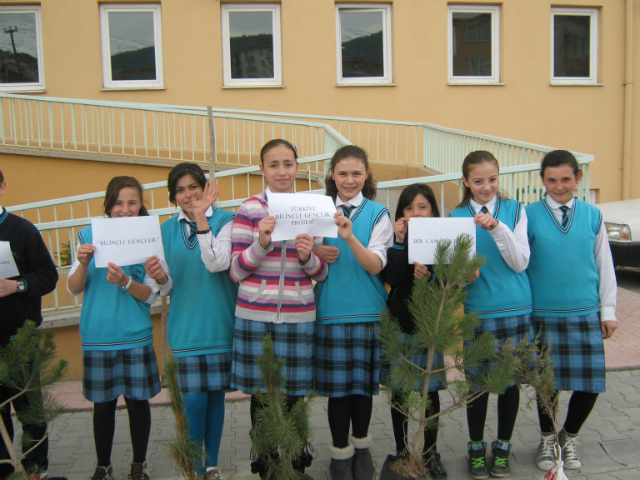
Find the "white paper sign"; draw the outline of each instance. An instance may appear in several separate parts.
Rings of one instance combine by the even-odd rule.
[[[93,244],[96,248],[94,255],[96,268],[106,268],[109,261],[121,267],[145,262],[151,256],[156,255],[160,260],[164,260],[164,254],[159,220],[158,216],[141,216],[137,217],[113,218],[96,218],[91,220]]]
[[[15,263],[13,255],[10,248],[10,242],[6,241],[0,241],[0,279],[5,279],[14,277],[19,276],[19,272]]]
[[[414,217],[409,220],[408,227],[408,251],[409,263],[417,262],[424,265],[431,265],[435,263],[435,255],[438,240],[448,240],[455,241],[460,234],[469,234],[473,239],[472,248],[470,254],[473,255],[476,249],[476,227],[473,218],[434,218]]]
[[[305,233],[311,236],[337,238],[338,230],[334,217],[336,209],[331,197],[323,195],[298,193],[294,194],[270,193],[268,197],[268,204],[269,215],[276,217],[276,224],[271,236],[272,241],[293,240],[300,234]]]

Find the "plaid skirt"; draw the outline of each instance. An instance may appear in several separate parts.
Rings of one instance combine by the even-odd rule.
[[[293,396],[299,396],[306,395],[313,390],[314,336],[315,322],[295,323],[272,323],[249,320],[236,317],[234,331],[231,388],[243,391],[248,394],[264,391],[261,380],[261,374],[257,359],[262,353],[263,341],[266,334],[270,332],[273,343],[276,357],[284,360],[282,372],[284,380],[284,393]]]
[[[380,377],[380,342],[378,332],[379,321],[354,323],[318,325],[316,331],[315,366],[316,391],[320,396],[329,397],[342,397],[356,394],[369,396],[378,394]]]
[[[391,371],[390,364],[384,362],[384,354],[382,354],[383,361],[381,367],[380,383],[385,386],[398,389],[399,386],[390,375]],[[429,382],[429,392],[433,392],[439,390],[444,390],[446,387],[446,372],[442,371],[440,376],[436,374],[432,375]],[[427,366],[429,350],[424,349],[417,353],[409,356],[409,361],[413,364],[423,368]],[[439,369],[444,367],[444,358],[443,354],[435,352],[432,369]],[[399,332],[398,341],[405,343],[414,340],[413,336]],[[415,385],[411,389],[421,392],[424,382],[420,381],[416,381]],[[412,371],[418,374],[419,370],[415,367],[411,367]],[[400,364],[400,361],[395,361],[394,364]]]
[[[160,381],[155,353],[152,345],[123,350],[99,351],[83,351],[83,394],[86,399],[95,403],[111,401],[122,395],[135,400],[147,400],[158,394],[161,389]]]
[[[606,391],[605,372],[605,355],[599,313],[594,313],[589,315],[570,317],[533,317],[534,331],[542,331],[541,341],[551,347],[550,355],[554,368],[554,377],[556,390],[580,391],[592,393],[602,393]]]
[[[176,357],[178,368],[177,377],[182,393],[189,394],[213,391],[222,391],[230,389],[231,366],[232,352],[226,352],[224,353],[214,353],[202,355],[193,355],[180,357]]]
[[[488,318],[480,319],[481,323],[475,328],[475,334],[489,333],[493,335],[497,346],[499,347],[505,343],[508,339],[513,339],[515,347],[522,339],[531,342],[534,337],[532,333],[532,317],[531,313],[521,315],[496,318]],[[469,367],[465,368],[465,372],[470,375],[476,375],[482,373],[486,373],[499,364],[499,360],[497,359],[487,361],[476,367]]]

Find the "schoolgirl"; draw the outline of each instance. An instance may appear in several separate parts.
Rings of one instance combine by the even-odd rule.
[[[232,256],[230,277],[240,283],[235,313],[236,317],[233,338],[233,360],[232,387],[250,394],[262,388],[257,357],[262,354],[262,346],[265,335],[270,334],[273,341],[276,357],[284,360],[284,391],[290,408],[299,398],[313,391],[313,355],[316,309],[312,281],[322,282],[327,278],[328,267],[313,252],[314,245],[321,245],[321,238],[315,239],[306,234],[301,234],[293,241],[272,241],[271,237],[276,221],[268,212],[269,195],[273,193],[291,193],[296,177],[298,166],[296,148],[286,140],[275,139],[266,143],[261,150],[261,171],[268,185],[265,191],[246,200],[237,210],[232,233]],[[252,472],[266,479],[268,466],[265,458],[256,458],[252,465]],[[311,465],[311,455],[306,451],[294,464],[294,468],[303,473],[306,466]],[[260,406],[256,396],[252,394],[250,408],[252,425],[255,425],[257,410]]]
[[[375,202],[376,189],[364,150],[353,144],[337,149],[330,163],[330,172],[326,179],[326,192],[336,201],[339,238],[324,238],[325,245],[317,250],[321,257],[330,263],[328,281],[315,287],[318,300],[315,360],[316,392],[328,398],[328,419],[333,442],[329,449],[331,459],[330,470],[333,480],[371,480],[376,474],[369,448],[373,443],[368,431],[372,410],[372,395],[378,393],[380,374],[380,344],[377,330],[380,311],[386,308],[387,294],[379,274],[387,262],[387,250],[393,243],[393,228],[387,208]],[[353,435],[349,437],[350,428]]]
[[[542,331],[542,341],[550,345],[556,390],[572,390],[565,422],[559,438],[565,469],[577,469],[582,466],[576,450],[578,433],[596,403],[598,394],[605,391],[605,361],[603,339],[610,338],[617,326],[615,312],[617,291],[615,274],[606,230],[603,225],[602,215],[596,207],[577,199],[573,195],[582,173],[574,156],[569,151],[557,150],[544,155],[540,173],[547,195],[543,200],[529,205],[526,209],[529,220],[528,233],[531,246],[531,258],[528,271],[533,297],[533,324],[536,331]],[[553,421],[538,404],[539,422],[542,436],[536,462],[539,468],[547,471],[553,465],[555,448]]]
[[[175,166],[170,173],[167,182],[170,202],[180,207],[180,213],[163,223],[161,228],[167,268],[163,269],[156,256],[146,261],[147,274],[159,283],[161,295],[172,295],[168,322],[167,339],[178,364],[178,381],[183,395],[190,439],[204,447],[204,465],[197,465],[199,478],[220,480],[222,476],[217,465],[225,414],[225,390],[230,390],[231,356],[233,325],[233,309],[238,288],[229,278],[227,271],[230,266],[232,213],[212,206],[218,197],[218,188],[207,181],[201,168],[197,164],[183,163]]]
[[[527,218],[523,206],[520,202],[503,198],[499,195],[499,168],[497,160],[489,151],[475,151],[466,156],[462,166],[464,194],[461,204],[451,213],[450,217],[473,217],[476,224],[476,251],[486,258],[486,262],[479,272],[479,277],[467,286],[467,297],[464,304],[465,311],[475,312],[482,322],[476,329],[477,335],[486,332],[493,334],[497,343],[501,344],[512,338],[516,344],[523,339],[530,340],[532,302],[529,282],[525,270],[528,264],[530,254],[527,236]],[[488,404],[488,393],[483,394],[467,405],[467,416],[470,439],[468,443],[468,473],[472,479],[510,476],[509,455],[512,447],[510,442],[519,406],[519,386],[513,385],[498,397],[498,439],[492,443],[493,462],[490,471],[486,463],[486,443],[483,438]],[[486,362],[480,369],[489,368],[493,362]],[[469,369],[469,373],[477,373],[478,369]]]
[[[112,479],[113,470],[111,462],[117,399],[122,394],[127,406],[133,451],[133,461],[128,479],[133,480],[149,480],[144,470],[151,423],[149,400],[161,391],[155,352],[153,348],[152,324],[150,320],[150,306],[157,299],[157,287],[152,279],[146,276],[143,264],[120,267],[110,262],[106,269],[96,267],[94,257],[96,247],[92,245],[92,227],[87,227],[79,232],[76,259],[68,273],[67,288],[72,295],[84,294],[80,323],[83,357],[83,395],[94,404],[93,429],[98,465],[90,480]],[[104,203],[104,212],[110,218],[144,216],[149,214],[143,204],[142,187],[134,177],[114,177],[107,186]]]
[[[381,274],[382,279],[391,286],[388,304],[390,313],[398,322],[403,334],[412,335],[415,329],[414,320],[409,310],[408,303],[411,297],[415,279],[425,278],[431,283],[435,283],[435,275],[429,267],[415,262],[411,265],[408,260],[408,222],[410,218],[421,217],[439,217],[440,215],[435,195],[429,185],[418,183],[406,187],[400,195],[395,215],[393,247],[388,250],[388,262]],[[436,447],[438,422],[436,419],[424,432],[424,456],[428,473],[435,479],[447,478],[447,473]],[[391,406],[391,413],[397,456],[401,456],[407,453],[407,416]],[[440,413],[440,404],[438,390],[444,388],[439,379],[434,377],[430,380],[429,390],[430,408],[426,416]],[[428,352],[424,351],[420,356],[412,361],[422,367],[426,367]],[[434,364],[444,364],[443,354],[435,353]],[[401,402],[397,393],[392,399],[392,405]],[[391,380],[383,377],[383,383]]]

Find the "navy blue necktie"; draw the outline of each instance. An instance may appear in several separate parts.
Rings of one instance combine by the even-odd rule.
[[[347,205],[348,204],[343,204],[341,207],[345,216],[345,217],[349,218],[351,212],[355,207]]]
[[[185,219],[185,223],[190,226],[190,234],[188,238],[188,242],[193,243],[197,238],[197,226],[196,222],[189,222],[189,221]]]
[[[480,212],[485,214],[489,214],[489,212],[486,206],[483,206],[480,211]]]
[[[570,208],[564,205],[563,205],[559,208],[562,210],[562,226],[565,227],[567,226],[569,218],[568,211],[569,213]]]

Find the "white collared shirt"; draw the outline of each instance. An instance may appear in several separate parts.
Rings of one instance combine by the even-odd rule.
[[[197,234],[201,255],[201,259],[207,269],[212,273],[228,270],[231,262],[232,234],[232,222],[228,222],[220,231],[217,237],[213,235],[212,230],[209,230],[206,234]],[[169,295],[172,289],[173,283],[170,269],[164,262],[163,264],[168,280],[164,285],[160,285],[160,294],[163,296]],[[191,221],[181,208],[178,217],[178,226],[182,220]],[[213,214],[213,208],[209,207],[205,213],[206,218],[210,218]],[[189,223],[186,223],[190,233],[192,233]]]
[[[527,268],[530,257],[530,248],[528,240],[528,222],[525,210],[523,207],[520,218],[513,231],[502,222],[498,222],[498,226],[488,232],[494,240],[506,264],[513,270],[518,273],[523,271]],[[493,217],[497,201],[497,196],[493,196],[495,197],[485,205],[480,204],[471,199],[470,204],[478,214],[484,205],[486,208]]]
[[[393,244],[394,233],[393,226],[389,216],[384,215],[377,224],[373,227],[368,245],[366,246],[369,251],[376,254],[382,260],[382,269],[387,265],[387,251]],[[360,192],[346,203],[337,194],[336,201],[336,207],[343,205],[354,207],[358,207],[362,202],[364,198],[362,192]]]
[[[614,267],[607,234],[605,226],[603,224],[596,238],[594,249],[595,261],[600,278],[599,289],[599,294],[601,307],[600,316],[602,321],[617,321],[615,314],[617,297],[617,285]],[[547,194],[546,201],[561,225],[563,213],[561,207],[562,205],[551,197]],[[573,198],[564,205],[570,209],[573,207],[574,200]]]

